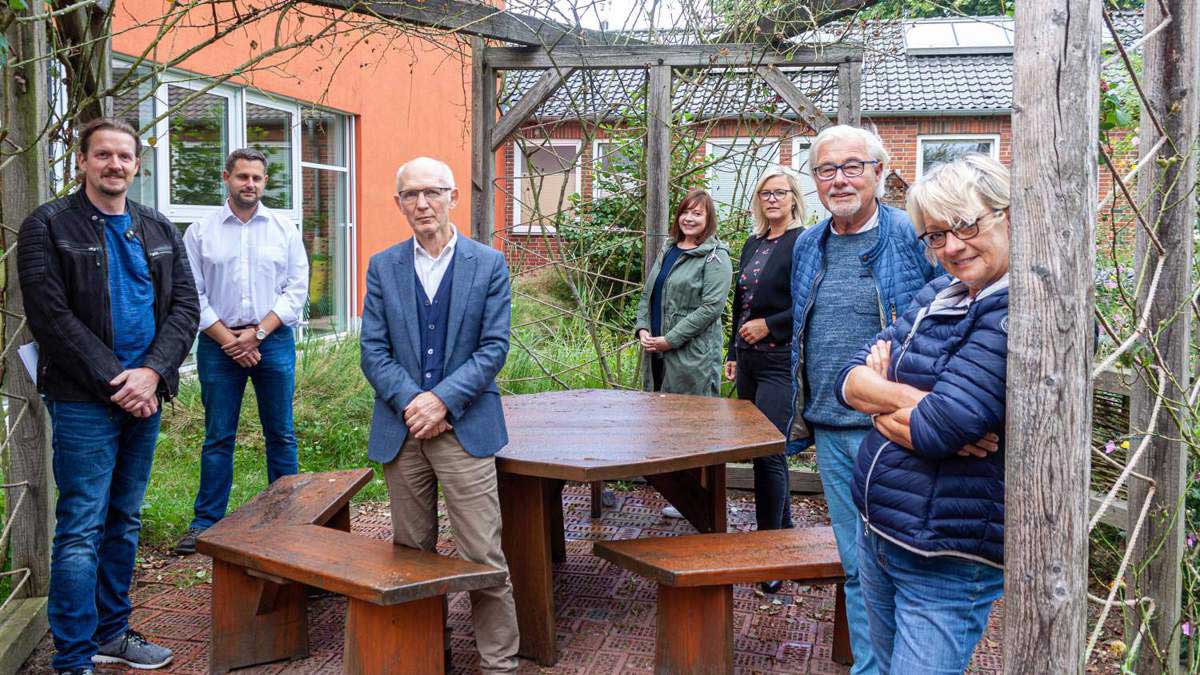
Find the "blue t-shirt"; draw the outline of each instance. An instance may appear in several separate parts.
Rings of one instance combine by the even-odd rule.
[[[825,270],[815,296],[805,335],[805,375],[809,384],[803,418],[814,424],[838,428],[870,427],[870,419],[866,414],[841,406],[834,391],[837,376],[849,360],[881,330],[880,305],[876,283],[869,270],[859,259],[861,253],[875,246],[881,233],[878,227],[864,232],[845,235],[829,234],[825,251]]]
[[[141,367],[148,349],[155,336],[154,291],[146,255],[141,242],[131,230],[131,216],[127,212],[119,215],[102,214],[106,224],[105,230],[108,270],[108,284],[113,331],[113,351],[125,368]]]
[[[652,290],[650,304],[650,313],[651,335],[657,337],[662,335],[662,292],[664,284],[681,252],[680,248],[676,245],[671,247],[664,255],[660,270]]]

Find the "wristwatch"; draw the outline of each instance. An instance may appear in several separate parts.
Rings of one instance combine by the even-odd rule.
[[[258,327],[255,332],[255,338],[260,342],[264,341],[268,334],[265,330],[260,327]]]

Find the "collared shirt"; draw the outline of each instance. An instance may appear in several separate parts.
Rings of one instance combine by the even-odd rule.
[[[301,320],[308,289],[309,267],[300,230],[287,218],[260,204],[248,222],[242,222],[225,203],[220,210],[189,227],[183,238],[199,296],[200,310],[199,329],[203,331],[219,320],[229,327],[258,324],[272,311],[284,325],[293,326]]]
[[[840,233],[833,227],[831,222],[830,230],[834,235],[843,236],[846,234],[859,234],[867,232],[877,227],[879,222],[879,208],[877,203],[875,211],[866,223],[853,233]]]
[[[451,227],[451,237],[436,257],[430,255],[414,237],[414,264],[416,273],[429,301],[432,302],[436,295],[453,255],[458,236],[455,228]]]

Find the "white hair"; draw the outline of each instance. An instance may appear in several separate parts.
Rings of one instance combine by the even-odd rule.
[[[789,168],[778,165],[766,169],[757,182],[751,196],[754,235],[758,237],[765,237],[769,231],[770,227],[758,195],[767,181],[776,177],[784,177],[792,192],[793,205],[791,214],[792,218],[786,229],[791,229],[802,227],[806,216],[803,187],[798,174]]]
[[[409,168],[416,168],[420,166],[425,166],[431,168],[440,173],[447,182],[448,187],[455,188],[456,186],[452,170],[446,162],[429,157],[421,156],[410,160],[401,165],[397,171],[396,176],[396,192],[398,193],[402,190],[401,183],[401,179],[404,172]]]
[[[968,153],[954,161],[936,166],[910,187],[906,197],[906,208],[917,234],[925,234],[927,221],[934,220],[944,223],[974,220],[981,206],[991,212],[1009,209],[1011,179],[1009,170],[989,155],[978,153]],[[926,249],[926,256],[933,262],[932,250]]]
[[[869,130],[848,125],[833,125],[820,132],[813,141],[809,150],[809,165],[814,181],[818,180],[815,173],[817,159],[824,144],[834,141],[862,142],[871,158],[878,161],[880,169],[880,178],[877,183],[876,190],[876,197],[882,197],[885,190],[885,181],[883,177],[887,175],[886,170],[890,157],[879,136]]]

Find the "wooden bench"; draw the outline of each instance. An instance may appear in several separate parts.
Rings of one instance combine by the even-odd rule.
[[[595,555],[658,583],[656,673],[733,673],[733,584],[749,584],[778,579],[791,579],[805,585],[836,584],[836,594],[832,659],[845,665],[852,662],[842,583],[844,575],[831,527],[815,527],[739,533],[720,533],[596,542],[592,548]]]
[[[370,468],[349,471],[289,476],[280,480],[198,537],[197,550],[213,558],[210,672],[223,673],[236,668],[308,655],[306,585],[348,597],[343,664],[346,673],[443,673],[444,594],[502,585],[506,573],[494,568],[350,534],[350,498],[373,477]]]

